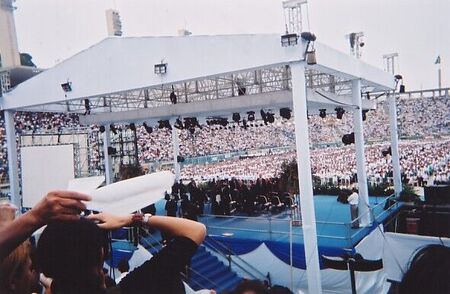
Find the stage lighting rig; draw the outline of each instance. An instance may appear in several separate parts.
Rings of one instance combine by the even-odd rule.
[[[233,113],[232,118],[234,122],[239,123],[240,119],[241,118],[239,113]]]
[[[325,118],[326,116],[326,109],[319,109],[319,115],[321,118]]]
[[[168,64],[163,62],[163,60],[161,63],[157,64],[154,65],[154,73],[160,75],[166,74],[167,72],[167,68]]]
[[[281,108],[280,111],[280,116],[285,119],[289,120],[291,117],[291,109],[287,108]]]
[[[153,128],[152,127],[147,125],[148,124],[144,122],[143,125],[143,126],[149,135],[150,134],[153,132]]]
[[[68,82],[64,83],[61,84],[61,87],[63,91],[67,93],[67,92],[71,92],[72,90],[72,84],[69,80]]]
[[[248,121],[254,121],[255,119],[255,112],[253,111],[248,111],[247,113],[248,117]]]
[[[403,79],[402,75],[396,74],[398,75],[395,75],[395,76],[396,83],[397,85],[400,80],[401,82],[399,90],[399,93],[405,93],[406,91],[405,85],[403,83]]]
[[[298,44],[298,38],[299,38],[297,34],[295,33],[290,33],[292,34],[287,33],[281,36],[281,43],[282,47],[294,46]]]
[[[307,41],[307,45],[305,50],[304,57],[308,65],[314,65],[317,63],[314,45],[316,38],[315,34],[314,34],[310,32],[302,32],[301,34],[301,38],[306,41]]]
[[[341,107],[337,107],[336,109],[335,107],[336,115],[337,119],[342,119],[345,112],[345,110]]]
[[[172,127],[169,120],[159,120],[158,123],[159,124],[158,128],[161,129],[166,128],[170,130],[172,130]]]
[[[110,130],[115,134],[113,135],[117,135],[117,131],[116,127],[112,124],[110,126]]]
[[[100,133],[104,133],[105,131],[105,126],[101,125],[99,128]]]
[[[343,144],[345,145],[349,145],[355,143],[355,139],[354,132],[351,132],[353,133],[343,135],[342,140]]]
[[[184,128],[183,122],[182,122],[180,118],[177,118],[174,124],[174,127],[180,130],[183,130]]]

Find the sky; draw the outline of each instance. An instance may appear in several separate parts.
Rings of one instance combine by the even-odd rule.
[[[105,10],[110,8],[118,9],[122,20],[124,36],[148,36],[177,35],[178,29],[185,28],[197,35],[260,33],[283,33],[285,29],[281,0],[38,0],[16,0],[15,20],[20,51],[30,53],[37,67],[48,68],[107,37]],[[345,52],[349,52],[349,45],[345,35],[351,32],[364,32],[365,38],[362,60],[380,68],[384,67],[382,55],[395,52],[399,54],[397,65],[397,73],[402,74],[407,90],[429,89],[438,87],[438,65],[434,65],[437,55],[441,55],[442,81],[443,87],[450,87],[450,25],[447,19],[450,15],[450,0],[309,0],[307,8],[304,12],[304,29],[315,33],[318,41]]]

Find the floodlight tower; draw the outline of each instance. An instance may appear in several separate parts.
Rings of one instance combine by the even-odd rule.
[[[282,2],[284,13],[286,29],[286,33],[294,34],[295,33],[299,35],[303,31],[302,20],[302,5],[305,5],[307,2],[307,0],[288,0]]]
[[[20,56],[18,48],[17,36],[16,31],[13,11],[17,8],[13,4],[14,0],[0,0],[0,67],[13,67],[20,66]]]
[[[351,33],[346,35],[346,38],[349,40],[350,50],[351,55],[355,56],[356,58],[360,59],[362,54],[362,48],[365,44],[363,38],[364,40],[364,33],[362,32],[353,32]]]

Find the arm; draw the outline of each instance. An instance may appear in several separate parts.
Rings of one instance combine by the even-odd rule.
[[[206,234],[206,227],[201,223],[181,218],[162,216],[152,216],[147,223],[143,225],[160,230],[172,236],[187,237],[199,245],[203,242]],[[89,215],[88,218],[92,220],[96,220],[100,222],[99,227],[109,230],[131,225],[136,219],[136,217],[132,215],[120,216],[116,216],[105,213],[99,213],[101,214]]]
[[[82,210],[86,209],[85,205],[80,201],[89,201],[90,197],[81,193],[66,191],[54,191],[48,193],[35,207],[9,224],[0,228],[0,261],[5,257],[21,243],[27,239],[34,231],[52,221],[68,221],[77,220],[81,217],[79,215]]]

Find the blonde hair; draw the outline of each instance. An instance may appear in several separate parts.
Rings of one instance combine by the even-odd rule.
[[[28,258],[30,258],[31,245],[29,241],[26,241],[21,244],[11,253],[5,258],[1,260],[0,267],[0,293],[9,294],[14,292],[12,288],[12,284],[16,278],[20,278],[24,271],[24,267],[26,266]]]

